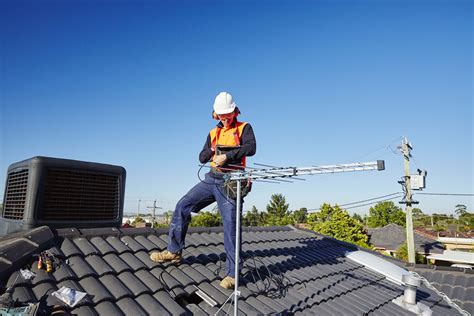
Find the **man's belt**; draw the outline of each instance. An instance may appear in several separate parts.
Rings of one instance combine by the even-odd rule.
[[[237,198],[237,181],[233,180],[229,180],[224,183],[224,190],[227,196],[231,199],[236,200]],[[241,198],[243,198],[248,195],[248,194],[251,190],[252,186],[252,183],[249,178],[248,180],[241,180]]]

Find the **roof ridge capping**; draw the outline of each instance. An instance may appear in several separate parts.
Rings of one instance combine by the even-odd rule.
[[[363,265],[367,268],[383,275],[389,280],[395,283],[400,285],[404,285],[403,276],[406,275],[411,275],[409,271],[398,266],[386,260],[375,255],[361,250],[351,251],[346,252],[346,257],[351,260],[355,262]]]

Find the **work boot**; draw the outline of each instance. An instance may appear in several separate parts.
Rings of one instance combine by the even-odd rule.
[[[220,282],[220,286],[226,289],[234,289],[235,285],[235,278],[228,276],[227,276]]]
[[[173,253],[167,250],[163,250],[165,251],[151,253],[150,258],[152,261],[157,262],[163,263],[164,262],[171,262],[173,263],[180,262],[182,257],[181,253]]]

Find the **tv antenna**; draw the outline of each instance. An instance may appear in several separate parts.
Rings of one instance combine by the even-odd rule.
[[[239,282],[240,247],[241,239],[240,232],[241,210],[242,201],[241,200],[241,182],[251,180],[277,180],[286,180],[283,178],[289,178],[298,179],[294,177],[300,176],[333,173],[349,172],[362,171],[385,170],[385,164],[383,160],[378,160],[374,162],[368,162],[341,164],[321,166],[303,167],[281,167],[283,168],[261,165],[270,167],[263,169],[247,168],[250,170],[240,170],[229,172],[224,174],[225,181],[236,181],[237,185],[237,191],[236,208],[237,212],[236,221],[235,275],[235,284],[233,293],[228,297],[228,301],[233,295],[234,305],[234,315],[238,315],[238,298],[241,292],[238,290]],[[220,307],[223,308],[224,304]],[[220,311],[220,308],[216,314]]]

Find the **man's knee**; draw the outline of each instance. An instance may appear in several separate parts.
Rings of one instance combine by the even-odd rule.
[[[191,211],[190,209],[192,206],[190,204],[189,198],[185,195],[180,199],[176,205],[174,216],[178,216],[182,218],[187,218],[189,214],[190,216]]]

